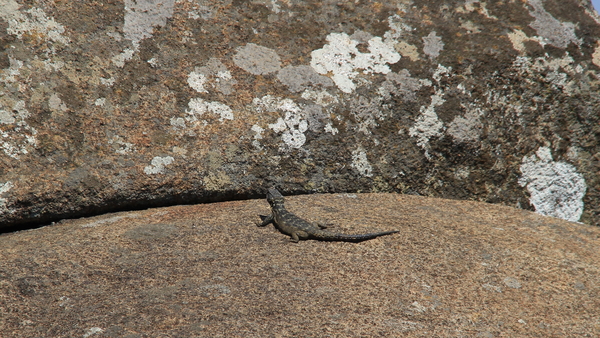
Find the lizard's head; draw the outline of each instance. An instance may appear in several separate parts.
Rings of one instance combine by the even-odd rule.
[[[284,200],[283,196],[277,189],[273,188],[269,188],[267,194],[267,200],[272,207],[273,205],[278,203],[283,204]]]

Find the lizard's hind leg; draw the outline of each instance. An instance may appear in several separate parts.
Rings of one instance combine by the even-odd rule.
[[[293,233],[292,232],[290,241],[296,243],[300,242],[299,241],[299,237],[297,233]]]
[[[312,223],[318,227],[318,228],[322,229],[326,229],[330,226],[326,224],[321,222],[314,222]]]
[[[298,231],[295,231],[290,234],[292,243],[293,242],[298,244],[299,240],[306,240],[310,238],[310,236],[306,231],[300,230],[296,230]]]

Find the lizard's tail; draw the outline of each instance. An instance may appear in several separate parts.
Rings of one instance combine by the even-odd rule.
[[[352,235],[348,234],[344,234],[334,233],[326,231],[320,231],[316,232],[311,236],[316,239],[324,241],[335,241],[356,242],[360,242],[376,238],[377,237],[393,234],[400,232],[397,230],[392,231],[388,231],[373,233]]]

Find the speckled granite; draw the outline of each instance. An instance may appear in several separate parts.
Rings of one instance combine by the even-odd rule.
[[[600,336],[600,228],[569,222],[517,209],[485,203],[437,199],[393,194],[328,194],[288,197],[288,208],[311,221],[333,222],[332,229],[348,232],[400,229],[400,233],[361,243],[303,241],[296,244],[272,227],[258,228],[253,223],[270,210],[266,200],[237,201],[119,213],[67,221],[39,229],[0,235],[0,336],[5,337],[447,337],[591,337]]]

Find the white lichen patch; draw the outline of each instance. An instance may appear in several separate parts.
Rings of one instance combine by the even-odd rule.
[[[13,114],[11,112],[4,110],[0,110],[0,124],[11,124],[15,122],[15,118]]]
[[[525,56],[518,56],[513,63],[513,67],[518,70],[521,74],[531,76],[542,74],[544,75],[544,80],[551,85],[554,89],[561,90],[566,94],[571,95],[579,85],[579,81],[575,75],[583,73],[583,69],[580,65],[576,65],[575,61],[567,52],[562,58],[553,58],[547,55],[533,59]]]
[[[257,1],[256,3],[261,3],[272,11],[277,14],[281,12],[282,11],[281,6],[277,0],[265,0],[261,1]]]
[[[433,73],[432,77],[435,81],[439,83],[444,76],[449,76],[452,69],[451,67],[446,67],[440,64],[438,64],[438,66],[435,72]]]
[[[189,86],[195,90],[200,93],[208,93],[208,91],[204,88],[205,82],[206,84],[207,79],[205,75],[199,72],[198,67],[197,67],[195,71],[191,72],[188,76],[187,82]]]
[[[95,106],[102,107],[106,104],[106,98],[99,98],[95,100],[94,103]]]
[[[439,88],[431,98],[431,103],[427,106],[421,106],[420,110],[420,114],[414,124],[409,130],[409,136],[417,138],[417,144],[423,148],[427,149],[429,141],[432,137],[437,137],[441,135],[443,130],[443,123],[439,119],[435,111],[435,107],[442,105],[445,101],[442,90]]]
[[[328,43],[320,49],[316,50],[311,53],[311,65],[316,72],[320,74],[327,74],[331,73],[332,79],[338,88],[345,93],[350,93],[355,90],[356,86],[353,80],[358,76],[360,69],[365,74],[370,74],[377,73],[386,74],[391,71],[388,64],[394,64],[400,60],[400,55],[396,52],[392,43],[384,43],[381,37],[374,37],[368,40],[368,53],[363,53],[358,50],[359,41],[351,39],[346,33],[332,33],[327,36]]]
[[[22,6],[14,0],[4,0],[0,2],[0,17],[9,24],[6,33],[17,36],[20,40],[25,36],[33,36],[54,42],[59,42],[65,44],[69,42],[69,39],[63,35],[65,28],[60,24],[56,22],[53,18],[49,18],[42,9],[33,7],[22,12],[18,9]]]
[[[151,65],[151,67],[155,68],[159,66],[158,60],[155,58],[151,58],[146,61],[146,62]]]
[[[432,77],[437,84],[430,83],[429,85],[434,85],[435,91],[431,98],[431,103],[427,106],[420,106],[420,114],[417,118],[414,124],[409,130],[409,136],[417,138],[417,144],[425,150],[425,157],[430,158],[429,151],[429,141],[431,138],[441,136],[444,129],[443,122],[439,119],[435,110],[439,106],[445,102],[444,93],[440,83],[443,77],[446,77],[450,75],[452,68],[450,67],[445,67],[440,64],[432,75]],[[424,85],[428,85],[425,80],[420,81]]]
[[[260,75],[273,73],[279,71],[281,68],[281,63],[280,58],[276,52],[269,48],[257,45],[253,43],[249,43],[244,46],[238,48],[236,55],[234,55],[233,60],[236,65],[246,71],[254,75]]]
[[[299,148],[303,146],[306,141],[306,137],[304,133],[306,132],[308,126],[307,122],[301,119],[300,115],[294,113],[290,111],[286,111],[284,119],[279,118],[276,124],[269,124],[270,128],[277,132],[282,132],[282,137],[281,135],[282,140],[288,147],[293,148]]]
[[[404,22],[402,17],[397,14],[395,14],[388,17],[388,24],[391,29],[384,33],[384,42],[391,46],[403,56],[401,57],[406,57],[415,62],[420,59],[417,47],[408,43],[402,39],[403,35],[413,32],[415,29]],[[397,4],[399,9],[404,5]]]
[[[325,132],[332,133],[330,134],[335,135],[339,132],[337,128],[333,127],[332,123],[330,122],[326,124],[324,128]]]
[[[233,120],[234,117],[232,109],[228,106],[222,103],[216,101],[210,102],[204,100],[200,98],[192,98],[188,104],[189,109],[185,111],[187,112],[186,120],[191,123],[196,123],[194,122],[200,121],[204,124],[209,123],[205,120],[200,120],[201,116],[208,112],[219,116],[219,122],[223,122],[225,120]]]
[[[132,49],[127,48],[121,53],[113,57],[111,60],[116,67],[123,68],[124,66],[126,61],[128,61],[132,59],[135,51]]]
[[[218,58],[210,58],[206,65],[201,67],[196,67],[194,71],[188,76],[188,84],[197,91],[203,93],[207,93],[211,90],[216,90],[227,95],[232,94],[234,90],[233,86],[238,82],[232,77],[231,73],[223,63]]]
[[[351,167],[357,170],[362,176],[369,177],[373,177],[372,171],[373,169],[367,158],[366,152],[362,148],[358,148],[352,152],[352,160]]]
[[[276,122],[268,125],[270,129],[281,135],[282,143],[279,150],[299,149],[306,143],[306,137],[305,133],[308,129],[308,123],[303,109],[297,103],[290,99],[281,99],[268,95],[261,98],[254,98],[253,103],[257,111],[261,112],[278,111],[285,115],[278,118]]]
[[[119,154],[124,155],[132,152],[134,145],[131,143],[123,141],[120,136],[114,136],[113,138],[109,140],[109,144],[113,145],[115,149],[115,152]]]
[[[580,155],[582,151],[582,150],[580,147],[576,146],[569,146],[565,155],[568,159],[575,162],[580,160]]]
[[[468,167],[462,166],[461,166],[454,168],[453,171],[455,178],[461,180],[467,179],[470,175],[471,173]]]
[[[50,59],[46,59],[48,60],[42,60],[44,67],[45,70],[50,72],[53,71],[58,71],[65,67],[65,63],[63,61],[57,60],[59,61],[54,61]]]
[[[410,101],[416,101],[416,93],[424,84],[418,79],[412,78],[409,71],[404,68],[397,73],[391,72],[386,75],[386,79],[378,90],[378,92],[383,98],[390,99],[392,94],[400,96],[403,100]]]
[[[216,75],[216,78],[220,80],[227,81],[228,81],[232,80],[232,76],[230,72],[227,70],[223,70],[225,71],[218,71]]]
[[[23,62],[9,56],[9,68],[5,69],[2,69],[0,75],[0,82],[6,83],[7,84],[15,82],[20,74],[20,70],[23,66]]]
[[[566,48],[571,42],[579,46],[582,44],[582,40],[578,38],[575,33],[575,24],[568,22],[562,22],[554,17],[548,12],[545,9],[541,0],[528,0],[529,5],[534,9],[529,11],[530,15],[536,19],[530,25],[543,39],[543,43],[547,43],[559,48]]]
[[[113,31],[109,28],[108,27],[109,31],[106,32],[106,35],[112,38],[116,41],[120,42],[122,40],[122,36],[119,32]]]
[[[170,121],[171,127],[172,125],[174,129],[185,129],[186,127],[185,119],[181,117],[171,117]]]
[[[193,6],[197,6],[196,8],[191,10],[187,13],[189,18],[197,20],[197,19],[208,20],[214,17],[215,14],[213,9],[205,5],[201,5],[193,3],[189,4]],[[207,2],[208,5],[211,2]]]
[[[4,214],[12,212],[7,207],[7,199],[2,197],[4,194],[11,190],[14,186],[12,182],[9,181],[2,184],[0,184],[0,214]]]
[[[530,202],[535,208],[536,212],[544,215],[556,217],[570,221],[578,221],[583,213],[584,207],[583,199],[587,189],[585,181],[582,175],[578,173],[576,168],[572,165],[564,162],[555,162],[552,157],[551,150],[547,147],[540,147],[534,155],[524,157],[520,169],[523,175],[519,180],[519,184],[527,189],[530,194]]]
[[[485,1],[475,0],[465,0],[464,8],[466,12],[475,12],[479,13],[489,19],[499,20],[497,17],[490,14],[486,7],[486,3]],[[462,10],[457,11],[462,13]]]
[[[261,127],[256,124],[254,124],[251,129],[255,134],[254,133],[253,141],[252,143],[254,147],[260,150],[263,149],[262,145],[260,144],[260,140],[263,139],[262,133],[264,132],[264,128]]]
[[[55,93],[50,96],[50,97],[48,101],[49,108],[55,111],[65,112],[67,109],[66,105],[62,101],[56,93]]]
[[[114,84],[116,80],[114,77],[109,78],[105,78],[101,77],[99,79],[101,84],[105,85],[110,87],[110,86],[114,85]],[[124,66],[124,63],[123,64]]]
[[[21,155],[28,154],[31,148],[35,147],[37,143],[36,137],[37,133],[36,129],[28,125],[25,119],[31,115],[26,109],[24,101],[17,101],[10,110],[3,109],[2,105],[0,105],[0,124],[3,126],[0,129],[0,147],[5,154],[15,159],[19,159]]]
[[[167,23],[167,19],[173,15],[173,11],[175,0],[125,0],[125,12],[123,28],[123,32],[126,39],[131,40],[136,51],[140,41],[144,39],[152,36],[154,26],[164,27]]]
[[[449,134],[454,138],[456,142],[462,143],[467,142],[473,142],[478,141],[483,131],[483,124],[480,119],[484,112],[481,108],[474,105],[466,105],[462,104],[463,108],[465,108],[466,112],[464,116],[458,116],[448,125],[447,132]]]
[[[319,91],[312,90],[306,89],[301,95],[302,98],[313,102],[323,107],[339,103],[338,97],[332,95],[325,90]]]
[[[437,36],[435,31],[432,31],[427,37],[423,37],[423,52],[427,55],[432,59],[437,58],[444,47],[444,43],[442,41],[441,37]]]
[[[165,170],[165,167],[171,164],[174,160],[174,158],[170,156],[162,157],[157,156],[157,157],[152,158],[151,165],[147,166],[144,168],[144,172],[149,175],[154,174],[164,174]]]
[[[464,29],[470,34],[476,33],[480,33],[483,28],[482,26],[477,25],[471,21],[469,20],[462,22],[460,27]]]
[[[390,30],[386,31],[383,36],[386,43],[397,43],[406,32],[411,32],[415,29],[404,22],[403,17],[397,14],[392,14],[394,15],[389,16],[387,20]],[[399,7],[402,5],[398,5]]]

